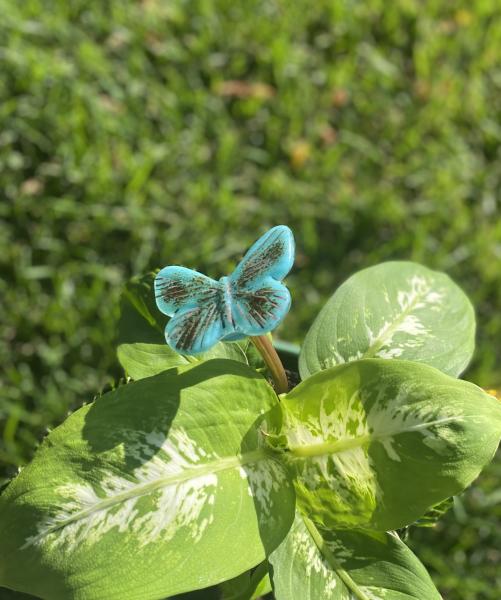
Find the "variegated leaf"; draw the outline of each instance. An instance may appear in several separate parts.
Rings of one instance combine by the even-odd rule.
[[[452,378],[429,366],[408,361],[371,359],[354,362],[320,372],[303,382],[283,399],[284,421],[283,435],[286,439],[287,457],[294,476],[298,500],[305,513],[324,527],[358,527],[385,530],[396,529],[414,522],[431,506],[464,489],[491,459],[497,447],[501,433],[501,404],[472,384]]]
[[[319,530],[309,519],[305,519],[298,513],[291,530],[283,542],[269,557],[276,600],[440,600],[440,596],[424,567],[406,545],[393,533],[346,530],[327,531]]]
[[[387,262],[361,271],[352,276],[339,288],[322,309],[306,336],[300,355],[300,371],[302,380],[319,371],[340,364],[363,358],[397,358],[427,363],[448,374],[456,376],[462,372],[470,360],[474,350],[475,320],[472,305],[460,288],[446,275],[410,262]]]
[[[74,413],[47,437],[32,461],[0,496],[0,584],[50,600],[152,600],[212,585],[233,577],[263,561],[285,536],[293,520],[294,494],[285,469],[263,445],[263,432],[280,426],[275,393],[263,378],[247,366],[228,360],[213,360],[175,372],[169,371],[117,389]]]

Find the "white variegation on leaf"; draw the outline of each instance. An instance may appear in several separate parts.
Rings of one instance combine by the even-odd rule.
[[[410,360],[429,364],[450,375],[457,376],[462,372],[470,360],[474,351],[475,321],[473,308],[468,298],[448,276],[414,263],[401,261],[385,263],[360,271],[348,279],[334,294],[320,312],[306,336],[301,350],[299,368],[303,380],[316,372],[340,364],[363,358],[394,358]]]
[[[475,385],[452,378],[429,366],[409,361],[370,359],[339,366],[316,374],[302,383],[283,399],[284,426],[281,439],[286,439],[286,454],[295,482],[297,497],[303,511],[323,527],[359,527],[385,531],[402,527],[415,521],[431,506],[463,490],[491,459],[497,447],[501,433],[501,404]]]
[[[298,513],[291,530],[283,542],[269,557],[276,600],[440,600],[440,596],[424,567],[410,550],[395,534],[382,532],[371,532],[359,530],[340,530],[330,531],[320,530],[310,521]]]
[[[294,515],[294,494],[286,469],[265,447],[263,431],[277,429],[280,419],[275,393],[260,375],[240,363],[228,360],[213,360],[175,372],[169,371],[117,389],[73,414],[45,440],[32,461],[0,496],[0,585],[52,600],[72,598],[76,600],[153,600],[190,590],[206,587],[236,576],[259,563],[277,546],[289,529]]]

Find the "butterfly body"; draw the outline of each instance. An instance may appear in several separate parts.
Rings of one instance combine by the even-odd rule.
[[[226,318],[226,323],[231,323],[232,327],[235,327],[233,315],[232,310],[232,304],[231,283],[230,278],[226,276],[222,276],[219,281],[222,286],[224,295],[224,311]]]
[[[202,274],[184,267],[170,266],[161,270],[155,280],[155,291],[158,308],[170,317],[165,333],[167,342],[178,352],[186,354],[197,354],[207,350],[220,340],[233,341],[249,336],[261,335],[275,328],[287,313],[290,307],[290,293],[281,281],[292,267],[294,252],[294,241],[291,231],[286,226],[276,226],[266,233],[251,247],[233,273],[216,281]]]

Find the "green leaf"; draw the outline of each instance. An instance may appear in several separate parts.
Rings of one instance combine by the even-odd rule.
[[[0,598],[3,600],[38,600],[38,598],[30,594],[26,594],[5,588],[0,588]]]
[[[189,365],[190,361],[170,348],[167,344],[156,344],[132,343],[130,344],[120,344],[117,349],[117,354],[119,361],[127,376],[137,380],[156,375],[166,370],[177,367]]]
[[[247,571],[235,578],[225,581],[218,585],[170,597],[165,600],[256,600],[271,591],[271,584],[268,572],[268,562],[263,560],[255,569]]]
[[[281,425],[277,398],[269,384],[250,367],[228,360],[214,360],[164,373],[121,387],[74,413],[45,439],[33,460],[0,496],[0,584],[51,600],[74,598],[151,600],[213,585],[236,576],[263,561],[285,536],[294,518],[294,493],[285,468],[264,445],[263,430],[274,431]]]
[[[501,404],[473,384],[452,378],[429,366],[408,361],[369,359],[335,367],[312,376],[283,398],[284,428],[277,440],[289,448],[285,453],[294,476],[298,501],[307,515],[324,527],[357,527],[384,530],[396,529],[416,521],[431,506],[463,490],[492,458],[501,436]]]
[[[152,272],[140,277],[133,277],[126,285],[120,299],[120,317],[118,327],[118,337],[119,343],[132,343],[136,342],[151,343],[165,343],[164,333],[167,317],[160,312],[156,306],[153,284],[156,273]]]
[[[134,343],[132,344],[119,344],[117,351],[118,358],[127,375],[136,380],[155,375],[170,368],[192,364],[218,358],[224,358],[248,364],[248,360],[243,343],[218,343],[207,352],[197,356],[184,356],[177,353],[166,344],[154,344]]]
[[[219,586],[221,595],[219,600],[254,600],[271,591],[271,584],[268,572],[268,561],[263,561],[256,569],[246,572],[234,579],[224,582]]]
[[[431,527],[435,526],[438,521],[453,507],[454,503],[454,497],[449,497],[433,506],[421,517],[411,525],[417,527]]]
[[[282,543],[269,557],[276,600],[379,600],[440,600],[440,596],[424,567],[412,552],[396,535],[391,533],[354,530],[321,531],[309,520],[297,514],[292,529]]]
[[[303,380],[316,372],[340,364],[363,358],[396,358],[416,361],[429,364],[450,375],[458,376],[470,361],[474,350],[475,320],[473,308],[468,298],[448,276],[411,262],[387,262],[361,271],[352,276],[339,288],[322,309],[308,332],[301,350],[299,368]]]
[[[267,561],[263,561],[258,566],[251,570],[246,571],[239,576],[223,582],[216,586],[193,591],[170,597],[169,600],[254,600],[271,591],[271,584],[268,572],[269,566]]]

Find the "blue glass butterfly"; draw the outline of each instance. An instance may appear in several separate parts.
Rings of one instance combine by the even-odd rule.
[[[291,269],[294,261],[294,239],[290,229],[282,225],[271,229],[253,244],[232,274],[216,281],[198,272],[179,266],[168,266],[159,271],[155,279],[155,293],[157,305],[161,312],[171,317],[165,329],[166,342],[180,354],[196,354],[206,351],[220,340],[235,341],[245,337],[262,335],[276,328],[290,309],[291,298],[288,290],[281,282]]]

